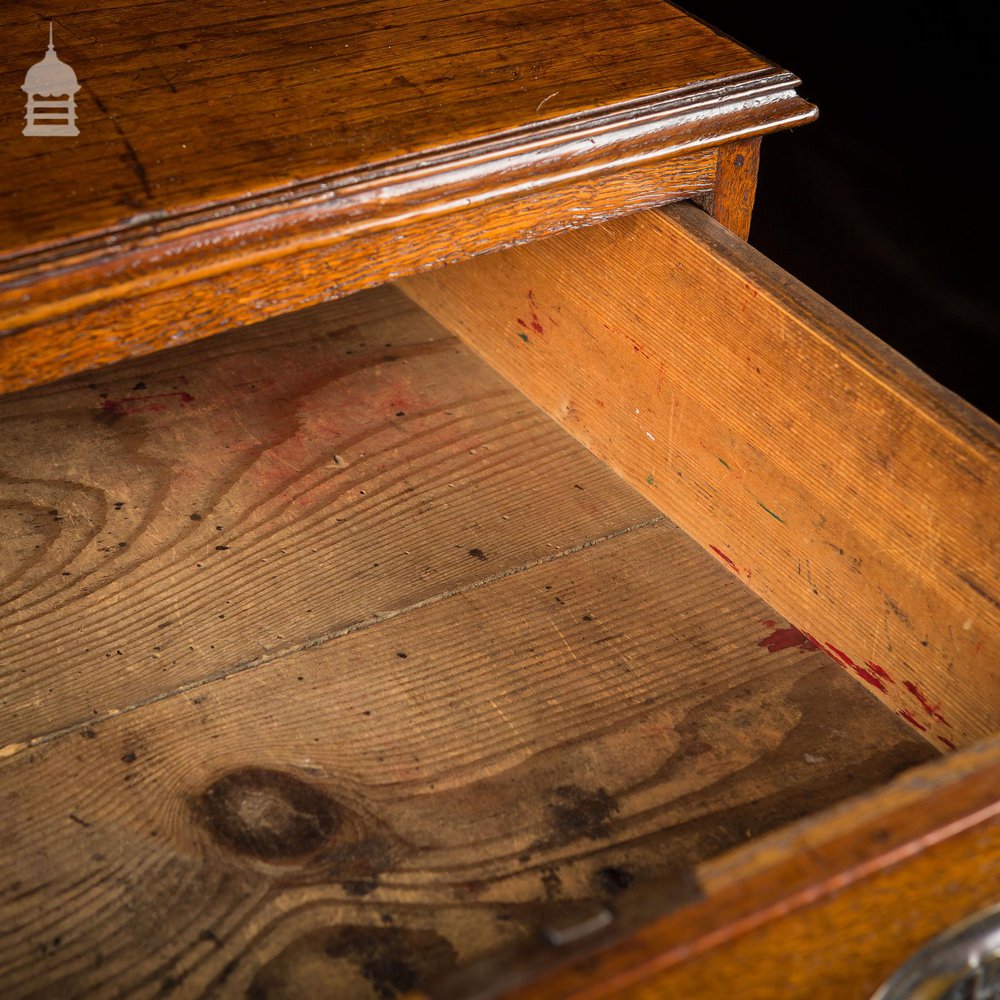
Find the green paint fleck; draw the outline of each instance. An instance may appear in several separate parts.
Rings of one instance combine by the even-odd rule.
[[[527,343],[529,339],[527,334],[523,332],[518,332],[518,336],[526,343]]]
[[[731,467],[730,466],[723,458],[719,457],[718,456],[718,460],[726,469],[731,471]]]
[[[655,485],[655,483],[654,478],[652,473],[647,474],[647,480],[646,480],[649,485]]]
[[[756,500],[757,504],[768,514],[775,519],[783,524],[787,523],[780,516],[770,509],[759,500]]]

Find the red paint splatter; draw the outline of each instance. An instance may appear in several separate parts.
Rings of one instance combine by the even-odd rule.
[[[851,658],[845,653],[827,641],[825,645],[835,659],[840,662],[843,666],[848,667],[857,670],[857,666]]]
[[[919,722],[908,710],[902,709],[897,711],[899,715],[912,726],[922,732],[926,732],[927,731],[926,727]]]
[[[941,714],[939,705],[932,704],[927,697],[916,684],[910,681],[904,681],[904,686],[920,703],[926,713],[933,718],[946,725],[949,725]]]
[[[851,669],[855,672],[855,674],[867,683],[884,693],[888,690],[880,678],[863,667],[852,665]]]
[[[530,329],[537,334],[542,334],[544,330],[537,311],[537,304],[534,297],[533,291],[529,289],[528,293],[530,316],[530,321],[526,323],[522,318],[517,319],[518,324],[526,329]]]
[[[947,738],[942,736],[935,737],[946,747],[950,750],[956,750],[957,748],[953,742]]]
[[[776,620],[770,619],[761,620],[762,625],[767,628],[776,628]]]
[[[652,360],[648,351],[639,341],[625,333],[624,338],[632,347],[633,351],[648,360]]]
[[[777,629],[769,636],[759,642],[759,646],[767,648],[769,652],[774,653],[787,649],[796,648],[803,652],[814,651],[817,647],[805,634],[795,627],[789,627],[781,629]],[[775,622],[764,623],[772,627]]]
[[[865,661],[866,667],[861,666],[854,662],[849,655],[832,644],[828,642],[824,645],[833,658],[843,666],[850,669],[861,679],[881,692],[886,693],[887,689],[883,681],[887,680],[891,683],[895,683],[885,670],[880,666],[869,661]]]
[[[110,399],[102,401],[100,405],[103,410],[118,416],[122,416],[145,412],[162,412],[175,405],[183,406],[193,401],[194,397],[186,392],[173,392],[169,393],[155,394],[144,397],[127,397],[115,400]]]
[[[865,660],[866,665],[871,671],[884,680],[888,681],[890,683],[895,684],[894,680],[884,668],[877,664],[871,661]]]
[[[714,546],[710,546],[710,549],[718,555],[724,562],[728,564],[733,571],[738,574],[739,573],[739,569],[732,559],[730,558],[718,548]]]

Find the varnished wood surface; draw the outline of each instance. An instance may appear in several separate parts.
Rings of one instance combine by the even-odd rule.
[[[632,998],[741,996],[753,1000],[812,1000],[816,997],[867,1000],[881,982],[931,938],[997,901],[997,873],[1000,868],[1000,802],[995,791],[1000,780],[1000,742],[995,738],[939,762],[917,768],[880,791],[868,794],[699,866],[698,874],[708,898],[649,925],[606,950],[590,950],[584,957],[522,989],[501,991],[512,1000]]]
[[[808,120],[815,110],[795,95],[796,78],[659,0],[623,0],[611,5],[594,0],[449,3],[441,0],[336,4],[243,4],[237,19],[225,3],[152,0],[129,7],[107,0],[81,7],[62,0],[44,12],[54,20],[57,51],[79,76],[79,137],[23,138],[16,101],[5,118],[0,193],[0,336],[17,338],[40,326],[90,325],[86,340],[143,351],[143,321],[131,322],[118,301],[154,298],[161,327],[188,338],[226,328],[224,274],[239,283],[239,299],[252,301],[258,318],[276,311],[260,281],[243,270],[322,249],[325,283],[318,275],[294,305],[305,305],[340,282],[338,253],[343,241],[379,233],[373,259],[405,272],[395,259],[402,242],[423,246],[421,264],[433,263],[480,236],[478,220],[461,209],[635,166]],[[0,84],[16,96],[26,70],[44,52],[45,24],[37,11],[8,5],[0,15]],[[191,284],[202,321],[195,324],[169,305],[171,288]],[[519,233],[514,204],[493,245],[507,243]],[[447,238],[430,235],[440,215],[448,216]],[[44,352],[54,364],[71,348],[59,343]],[[0,369],[17,360],[0,356]]]
[[[746,140],[731,142],[719,148],[714,188],[711,193],[700,199],[703,207],[721,224],[744,240],[748,238],[756,190],[761,141],[759,137]]]
[[[677,205],[405,280],[400,286],[461,337],[740,577],[936,746],[950,749],[992,734],[1000,725],[1000,603],[995,595],[1000,572],[1000,432],[994,423],[924,376],[904,359],[691,205]]]
[[[190,255],[174,270],[159,262],[137,290],[138,297],[106,293],[98,268],[85,267],[44,280],[54,306],[7,336],[0,335],[0,392],[13,391],[120,360],[198,339],[306,305],[316,304],[418,270],[682,198],[715,190],[716,151],[704,150],[603,175],[565,178],[563,182],[540,188],[515,184],[503,197],[479,203],[460,202],[463,229],[459,243],[455,216],[451,211],[408,220],[404,234],[393,236],[380,229],[355,228],[332,247],[304,242],[290,256],[242,255],[240,271],[214,275],[211,265],[220,259],[219,248],[208,241],[198,252],[207,267],[196,280]],[[244,250],[251,245],[235,237]]]
[[[699,882],[680,873],[734,845],[884,781],[935,752],[679,530],[400,295],[387,289],[105,371],[99,383],[77,379],[0,401],[4,432],[2,689],[4,734],[0,746],[0,991],[3,995],[389,997],[531,935],[588,899],[620,902],[673,879],[664,909],[697,895]]]

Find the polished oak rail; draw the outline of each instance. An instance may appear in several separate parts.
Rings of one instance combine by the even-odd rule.
[[[0,390],[6,391],[199,337],[375,284],[412,271],[643,207],[691,196],[718,197],[719,213],[729,216],[727,186],[731,157],[717,170],[719,146],[808,120],[816,110],[795,95],[795,77],[659,0],[609,6],[596,0],[495,2],[365,2],[322,7],[251,0],[234,19],[227,4],[163,0],[135,5],[129,17],[115,0],[96,0],[84,8],[59,0],[50,9],[57,51],[79,76],[78,138],[21,137],[10,119],[0,172]],[[43,53],[48,24],[26,8],[8,5],[0,13],[0,87],[17,94],[26,69]]]

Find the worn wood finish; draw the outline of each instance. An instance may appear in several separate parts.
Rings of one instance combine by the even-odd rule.
[[[80,379],[0,399],[2,454],[0,556],[0,747],[30,742],[67,727],[78,727],[207,676],[231,672],[467,586],[638,524],[656,514],[596,460],[585,455],[531,404],[398,293],[382,289],[141,362],[107,369],[93,383]]]
[[[2,404],[6,454],[3,511],[8,620],[3,630],[4,725],[10,728],[0,761],[0,989],[5,998],[58,994],[300,997],[393,995],[505,945],[530,939],[541,924],[573,913],[580,900],[628,899],[651,888],[664,910],[699,893],[697,881],[676,876],[709,856],[881,782],[935,753],[692,541],[399,294],[385,289],[107,371],[92,387],[80,379],[6,398]]]
[[[930,380],[894,352],[689,204],[626,219],[403,281],[401,286],[679,524],[929,739],[944,748],[965,745],[1000,728],[1000,604],[992,592],[1000,573],[1000,435],[996,425]]]
[[[771,653],[763,603],[717,567],[678,528],[649,526],[470,589],[313,647],[119,715],[0,762],[0,830],[6,847],[1,861],[0,986],[6,998],[55,991],[101,996],[176,986],[178,996],[195,996],[224,985],[224,995],[308,998],[337,985],[337,997],[390,995],[531,934],[579,900],[627,895],[723,849],[883,780],[935,752],[819,654],[790,646]],[[372,953],[388,971],[364,973]]]
[[[960,920],[996,902],[997,872],[1000,868],[1000,740],[994,739],[941,761],[918,768],[884,788],[699,866],[698,876],[708,898],[652,923],[608,949],[589,948],[584,956],[522,988],[497,991],[511,1000],[626,998],[642,1000],[664,997],[715,998],[723,991],[753,1000],[807,1000],[822,996],[863,1000],[923,943]]]
[[[760,154],[760,137],[727,143],[719,148],[714,188],[707,198],[701,199],[703,205],[717,221],[744,240],[748,238],[755,196]]]
[[[0,391],[16,390],[100,365],[195,340],[246,323],[373,286],[400,275],[641,209],[712,190],[716,165],[715,150],[705,150],[604,175],[566,178],[563,182],[535,190],[515,186],[502,197],[479,204],[450,203],[450,209],[462,208],[464,236],[458,240],[455,215],[448,211],[414,220],[404,232],[393,235],[359,226],[334,246],[304,242],[292,256],[252,255],[249,235],[242,244],[241,270],[213,276],[211,261],[221,259],[215,246],[207,243],[202,250],[209,272],[193,282],[190,255],[177,270],[163,266],[138,288],[139,296],[105,301],[96,274],[87,268],[51,280],[55,312],[0,340]],[[82,297],[77,311],[63,313],[78,291]]]
[[[226,4],[152,0],[123,12],[114,0],[80,6],[59,0],[45,13],[55,21],[57,50],[79,76],[79,138],[42,139],[21,137],[16,116],[8,116],[0,181],[0,366],[7,390],[163,345],[145,333],[150,311],[167,335],[193,339],[246,320],[231,313],[234,298],[258,318],[358,286],[341,273],[341,250],[353,241],[369,241],[370,284],[481,246],[482,226],[470,206],[492,206],[493,247],[524,237],[516,195],[583,181],[808,120],[815,110],[795,95],[796,78],[660,0],[554,2],[547,0],[393,3],[382,0],[318,7],[251,0],[234,20]],[[34,11],[8,6],[0,15],[0,84],[16,95],[26,69],[44,52],[45,26]],[[271,262],[312,277],[275,303],[259,269]],[[66,331],[83,327],[92,353],[79,353]],[[543,215],[549,228],[563,221],[557,196]],[[664,187],[666,198],[693,194],[675,178]],[[406,262],[407,248],[420,247],[416,262]]]

